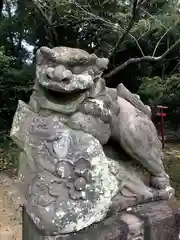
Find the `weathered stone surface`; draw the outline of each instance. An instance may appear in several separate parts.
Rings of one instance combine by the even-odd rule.
[[[38,227],[40,229],[48,234],[53,233],[53,234],[66,233],[77,231],[103,219],[109,211],[115,208],[124,209],[134,204],[148,199],[155,200],[162,198],[166,198],[161,191],[154,190],[146,186],[132,168],[120,161],[115,161],[106,157],[100,144],[92,135],[70,129],[60,122],[58,117],[53,116],[45,117],[41,117],[36,113],[32,112],[29,106],[22,102],[20,102],[14,121],[11,133],[11,136],[25,152],[21,156],[28,159],[28,161],[24,161],[20,168],[19,175],[19,182],[23,183],[24,194],[26,197],[26,210]]]
[[[122,98],[119,97],[117,101],[119,105],[121,110],[119,114],[119,121],[113,119],[112,128],[112,134],[114,138],[118,141],[128,154],[138,161],[149,170],[150,173],[162,181],[157,182],[157,187],[161,189],[162,188],[169,185],[169,180],[164,168],[162,160],[163,158],[162,146],[160,141],[158,137],[156,129],[154,125],[147,115],[136,108],[131,104]]]
[[[125,212],[121,212],[98,223],[77,233],[66,235],[54,236],[46,236],[39,232],[35,225],[31,220],[28,215],[24,211],[24,219],[23,223],[24,225],[23,231],[24,239],[29,240],[63,240],[104,240],[148,240],[179,240],[180,226],[180,212],[177,208],[177,205],[173,206],[167,202],[159,201],[160,202],[149,203],[132,208]]]
[[[36,82],[28,105],[20,101],[14,117],[11,133],[12,138],[22,150],[20,157],[19,183],[26,199],[25,204],[27,212],[33,221],[42,232],[55,235],[79,231],[91,225],[104,219],[109,213],[124,210],[137,204],[171,198],[175,192],[170,185],[169,178],[164,169],[162,161],[163,156],[160,142],[150,117],[151,113],[150,109],[142,103],[139,96],[130,92],[121,83],[116,90],[107,88],[101,76],[108,63],[107,59],[99,58],[94,54],[90,54],[80,49],[75,49],[64,47],[58,47],[51,49],[42,46],[37,52]],[[116,141],[118,147],[113,152],[121,147],[134,160],[138,161],[150,174],[150,182],[145,182],[137,170],[124,160],[121,154],[115,159],[105,152],[105,146],[111,145],[111,139]]]
[[[91,224],[104,218],[111,204],[112,198],[118,191],[119,182],[115,175],[109,170],[109,161],[104,154],[100,143],[91,135],[69,129],[65,126],[56,117],[43,118],[39,118],[37,114],[33,113],[27,105],[21,102],[20,110],[18,115],[19,117],[14,119],[14,127],[17,123],[24,128],[12,129],[11,136],[24,148],[24,152],[29,156],[29,161],[25,167],[22,165],[23,169],[20,168],[22,182],[26,185],[25,191],[27,200],[26,207],[29,214],[40,229],[47,232],[60,233],[77,231]],[[25,137],[21,145],[21,134],[23,131]],[[28,114],[23,118],[25,111]]]

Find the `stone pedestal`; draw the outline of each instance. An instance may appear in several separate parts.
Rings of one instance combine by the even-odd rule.
[[[23,214],[23,240],[180,240],[180,208],[179,210],[174,202],[168,202],[160,201],[158,202],[148,203],[116,214],[110,217],[99,223],[95,224],[88,228],[87,228],[80,232],[72,234],[67,235],[55,236],[46,236],[39,232],[35,225],[31,220],[24,209]]]

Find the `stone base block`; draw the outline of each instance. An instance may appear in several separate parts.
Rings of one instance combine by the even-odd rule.
[[[35,225],[31,220],[24,209],[23,214],[23,240],[180,240],[180,209],[178,209],[175,201],[171,202],[159,201],[145,204],[132,208],[128,209],[128,211],[119,212],[112,216],[110,216],[106,219],[83,230],[79,232],[66,235],[56,236],[46,236],[37,229]]]

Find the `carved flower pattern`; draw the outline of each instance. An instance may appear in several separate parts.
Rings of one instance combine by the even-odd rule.
[[[56,166],[56,173],[59,178],[61,178],[62,182],[63,183],[58,186],[60,187],[56,187],[56,194],[55,194],[53,190],[52,192],[53,186],[51,186],[50,194],[56,195],[60,195],[60,191],[64,195],[63,200],[65,196],[66,200],[68,198],[67,193],[68,190],[69,197],[74,200],[82,199],[86,199],[86,185],[91,183],[92,181],[92,177],[90,172],[91,166],[90,162],[84,158],[82,157],[78,159],[78,160],[74,165],[71,163],[67,161],[59,161]],[[62,190],[63,187],[63,192]]]

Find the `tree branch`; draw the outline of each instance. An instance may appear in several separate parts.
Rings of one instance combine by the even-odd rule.
[[[158,19],[154,16],[148,12],[143,8],[141,8],[144,13],[145,13],[152,19],[158,23],[160,23],[161,27],[162,26],[167,30],[169,29]]]
[[[144,55],[144,53],[137,39],[132,35],[131,37],[133,38],[139,49],[143,57]]]
[[[75,7],[77,7],[83,12],[85,13],[83,14],[86,14],[90,16],[94,19],[100,20],[101,21],[107,25],[107,26],[111,27],[116,28],[117,31],[118,29],[118,27],[114,27],[116,26],[111,22],[101,17],[94,14],[89,11],[88,11],[85,9],[78,3],[74,0],[72,0],[73,4],[77,6]]]
[[[137,39],[131,34],[128,32],[131,30],[128,31],[119,26],[119,25],[117,26],[111,22],[99,16],[92,13],[93,12],[88,11],[82,7],[79,3],[76,2],[76,0],[72,0],[72,1],[76,6],[77,7],[85,14],[90,16],[94,19],[100,20],[103,23],[107,26],[112,28],[114,30],[122,31],[124,36],[125,39],[126,35],[128,35],[134,40],[143,56],[144,56],[144,54],[141,47],[140,46]],[[147,1],[148,0],[140,0],[138,3],[138,5],[142,5],[143,3]],[[136,8],[135,4],[132,11],[133,16],[135,13],[135,6]],[[114,50],[113,51],[114,53]],[[112,54],[111,55],[112,57]]]
[[[178,40],[169,48],[160,56],[161,59],[160,60],[164,59],[167,55],[173,51],[180,43],[180,39]]]
[[[32,0],[33,2],[37,7],[37,8],[41,14],[51,27],[53,25],[52,20],[52,16],[53,10],[51,9],[52,5],[52,2],[50,5],[50,10],[49,8],[47,12],[47,7],[46,5],[46,10],[43,9],[43,4],[45,4],[44,0],[42,4],[42,1],[36,0]]]
[[[138,58],[131,58],[129,59],[125,62],[117,67],[109,73],[104,76],[104,78],[109,78],[116,74],[122,70],[124,69],[131,64],[143,62],[147,61],[152,62],[156,62],[162,60],[177,47],[180,43],[180,39],[177,41],[169,48],[160,56],[156,57],[152,56],[145,56]]]
[[[137,12],[137,6],[138,0],[134,0],[133,3],[132,11],[132,15],[128,25],[122,36],[120,36],[116,44],[115,48],[114,48],[112,53],[111,54],[112,57],[116,51],[118,47],[120,47],[122,43],[126,37],[129,33],[133,26],[137,16],[136,14]]]
[[[148,0],[139,0],[139,3],[138,0],[133,0],[133,4],[131,18],[127,27],[122,36],[120,36],[112,53],[111,54],[112,57],[116,51],[119,46],[120,49],[120,47],[127,35],[130,35],[134,39],[140,50],[143,56],[144,56],[144,54],[137,40],[130,34],[129,33],[131,30],[133,26],[139,15],[139,13],[138,13],[141,7],[141,5],[142,5]]]
[[[179,23],[179,20],[177,21],[176,22],[173,26],[172,28],[167,29],[167,31],[165,32],[157,43],[154,49],[152,57],[153,56],[155,56],[155,54],[157,50],[157,49],[159,46],[159,45],[163,39],[167,34],[169,32],[174,28],[176,27],[177,23]]]

